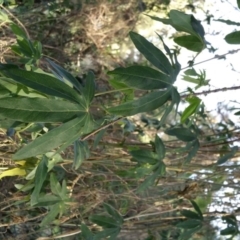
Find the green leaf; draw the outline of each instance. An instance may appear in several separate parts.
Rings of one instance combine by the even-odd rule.
[[[184,71],[184,74],[192,76],[198,76],[198,75],[195,69],[193,68],[189,68],[191,69],[186,69],[188,70]]]
[[[37,41],[34,45],[35,49],[35,57],[38,59],[42,57],[42,44],[41,43]]]
[[[176,227],[186,229],[192,229],[198,227],[202,225],[202,222],[198,220],[192,219],[191,220],[187,220],[183,222],[178,223],[176,226]]]
[[[83,238],[83,239],[88,240],[92,240],[94,239],[94,235],[86,225],[82,223],[81,226],[81,234]]]
[[[56,177],[55,173],[52,172],[50,175],[50,182],[51,192],[56,195],[59,196],[61,196],[61,186]]]
[[[84,123],[83,129],[82,130],[82,134],[87,134],[94,130],[97,126],[97,124],[94,119],[91,113],[87,113],[86,116]]]
[[[237,4],[239,9],[240,9],[240,0],[237,0]]]
[[[214,19],[214,21],[216,21],[224,23],[228,25],[231,25],[240,26],[240,22],[235,22],[230,20],[218,19]]]
[[[221,218],[223,219],[221,220],[226,221],[227,224],[230,224],[237,227],[238,225],[238,220],[237,220],[235,215],[231,214],[230,215],[226,215]]]
[[[111,205],[104,203],[104,208],[110,216],[114,218],[119,225],[119,227],[121,227],[123,223],[123,218],[116,209],[114,209]]]
[[[96,148],[98,145],[103,136],[107,130],[106,128],[104,129],[103,129],[96,134],[95,137],[93,145],[93,147],[91,148],[95,149],[96,149]]]
[[[181,70],[181,66],[177,60],[176,52],[174,51],[172,52],[164,42],[162,37],[157,33],[157,34],[160,39],[167,54],[170,57],[171,61],[173,70],[171,76],[171,80],[173,84],[176,80],[178,75]]]
[[[14,160],[22,159],[43,154],[69,141],[70,138],[71,143],[79,137],[82,133],[82,128],[85,123],[86,118],[87,117],[83,116],[74,119],[65,123],[60,126],[55,128],[47,133],[36,139],[18,151],[13,157]]]
[[[173,24],[171,19],[164,18],[160,18],[155,16],[151,16],[147,14],[144,14],[147,16],[156,21],[162,22],[164,24],[168,25],[172,25]]]
[[[176,104],[176,115],[177,113],[178,107],[180,103],[181,99],[181,97],[179,93],[175,87],[172,87],[171,92],[172,103],[175,104]]]
[[[234,157],[234,156],[237,152],[238,151],[238,147],[236,146],[234,146],[229,153],[226,154],[218,159],[217,164],[218,165],[220,165],[224,163],[228,160]]]
[[[31,195],[31,206],[32,206],[38,203],[38,198],[43,184],[46,179],[48,170],[47,168],[47,164],[48,160],[46,156],[44,154],[36,170],[34,182],[35,186],[33,191]]]
[[[38,202],[35,204],[33,205],[36,207],[44,207],[48,206],[46,207],[53,205],[62,201],[60,197],[58,196],[46,194],[44,195],[40,195],[38,198]]]
[[[144,180],[143,183],[141,183],[137,190],[137,192],[141,192],[145,190],[149,187],[154,185],[157,178],[164,176],[166,171],[166,167],[164,163],[162,162],[158,162],[158,165],[157,163],[155,171]]]
[[[200,22],[201,21],[199,21],[196,19],[195,18],[192,14],[191,17],[191,25],[194,31],[199,35],[202,40],[204,40],[204,38],[205,32],[203,27]]]
[[[90,155],[88,146],[86,141],[83,142],[83,141],[76,140],[74,143],[74,156],[73,167],[75,170],[79,168],[85,159],[87,159],[89,156]]]
[[[0,11],[0,22],[1,20],[2,24],[4,23],[13,22],[9,19],[8,15],[8,13],[7,15],[4,11]],[[1,0],[0,3],[1,4],[3,4],[4,0]]]
[[[0,84],[0,98],[2,98],[7,97],[11,95],[11,93],[5,86]]]
[[[116,80],[125,84],[129,87],[136,88],[136,89],[151,90],[160,89],[169,87],[172,83],[170,77],[160,72],[149,67],[141,66],[130,66],[132,67],[122,68],[118,68],[113,71],[107,73],[110,75],[113,75],[115,80]]]
[[[12,95],[16,95],[21,96],[32,98],[44,98],[47,96],[43,94],[36,91],[21,84],[16,82],[9,78],[4,77],[0,77],[0,84],[2,85],[12,93]]]
[[[39,98],[32,98],[14,97],[9,98],[4,98],[0,99],[0,116],[4,118],[5,117],[9,119],[25,122],[63,122],[71,119],[76,116],[85,114],[84,109],[78,105],[70,102],[60,100]]]
[[[185,163],[190,163],[190,162],[195,155],[196,155],[198,150],[200,147],[200,145],[198,139],[195,139],[191,144],[191,148],[188,150],[189,152],[186,158]]]
[[[14,45],[18,47],[20,52],[26,57],[33,58],[34,54],[34,49],[32,44],[30,40],[26,39],[17,39],[17,45]]]
[[[196,202],[192,200],[190,200],[191,203],[195,210],[198,214],[200,216],[201,220],[203,220],[203,216],[202,212]]]
[[[100,215],[91,215],[90,217],[90,221],[97,224],[98,225],[104,228],[117,228],[119,225],[112,217]]]
[[[174,136],[183,141],[186,141],[187,142],[195,140],[196,138],[195,134],[191,132],[191,130],[187,128],[183,128],[179,127],[178,128],[174,128],[168,129],[164,132],[169,135]]]
[[[28,38],[24,30],[14,23],[13,22],[10,26],[12,31],[17,37],[19,39],[26,39]]]
[[[228,226],[228,227],[220,231],[220,234],[223,235],[231,235],[239,233],[237,228],[234,226]]]
[[[107,109],[110,113],[118,115],[129,116],[137,114],[143,112],[148,112],[156,109],[160,107],[164,104],[170,99],[171,95],[170,96],[171,89],[168,89],[164,91],[158,91],[152,92],[136,100],[128,102],[118,106]]]
[[[192,238],[193,234],[197,233],[203,226],[204,225],[199,225],[198,227],[191,229],[186,229],[182,232],[180,237],[179,240],[193,239]]]
[[[60,212],[60,207],[61,207],[59,203],[57,203],[51,207],[49,212],[44,218],[40,224],[40,228],[41,227],[45,226],[54,221],[57,216]]]
[[[177,10],[171,10],[169,14],[170,18],[172,22],[172,26],[178,31],[182,31],[188,33],[197,37],[198,37],[198,33],[193,29],[192,24],[192,15],[189,15],[184,13]]]
[[[235,115],[240,115],[240,111],[239,111],[235,113],[233,114]]]
[[[50,64],[52,71],[55,75],[58,78],[62,81],[64,82],[68,81],[70,83],[81,93],[82,89],[82,87],[78,80],[74,77],[68,72],[63,68],[55,63],[49,59],[46,59],[49,64]]]
[[[189,50],[196,52],[201,52],[205,47],[205,45],[198,37],[190,35],[186,35],[188,36],[182,36],[174,38],[174,42],[183,47],[187,48]]]
[[[108,81],[111,86],[115,89],[121,92],[126,95],[125,96],[124,101],[129,101],[134,99],[134,89],[130,88],[126,83],[120,82],[121,80],[120,81],[116,78],[117,79],[109,79]]]
[[[181,213],[182,215],[188,218],[202,220],[202,217],[200,216],[195,212],[188,210],[182,210]]]
[[[155,139],[155,145],[156,151],[160,160],[163,160],[165,157],[165,151],[166,153],[165,147],[160,137],[156,134]]]
[[[117,239],[117,235],[118,235],[121,229],[122,228],[115,227],[117,228],[107,228],[102,231],[96,233],[95,237],[97,237],[94,239],[99,240],[106,239],[111,240],[115,240]]]
[[[236,31],[234,32],[233,32],[225,36],[225,38],[224,38],[227,43],[232,44],[240,44],[240,31]]]
[[[163,53],[163,52],[156,47],[142,36],[134,32],[130,32],[129,34],[131,39],[138,50],[144,55],[146,59],[156,67],[166,74],[170,76],[173,70],[171,65],[168,59]]]
[[[89,106],[92,101],[94,97],[95,91],[95,80],[94,80],[95,78],[93,72],[89,71],[86,78],[86,84],[84,88],[83,89],[82,93],[84,98],[86,102],[86,106]]]
[[[186,99],[189,103],[190,104],[183,112],[181,118],[181,123],[183,123],[192,115],[197,111],[201,102],[201,101],[198,97],[194,96],[192,97],[191,97],[187,99]]]
[[[158,160],[157,155],[153,152],[148,150],[140,149],[138,150],[136,150],[130,151],[130,155],[140,164],[148,164],[152,165],[156,164]]]
[[[12,65],[4,64],[0,64],[0,72],[4,75],[8,77],[13,79],[13,80],[29,87],[38,91],[49,95],[67,99],[71,101],[76,102],[82,104],[82,100],[80,96],[70,87],[64,83],[58,80],[57,79],[46,74],[31,72],[12,67]]]

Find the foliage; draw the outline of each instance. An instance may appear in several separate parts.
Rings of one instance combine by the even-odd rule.
[[[151,65],[147,66],[138,65],[117,68],[108,72],[112,87],[123,96],[117,104],[111,101],[103,104],[99,103],[97,97],[108,94],[108,92],[97,93],[94,73],[90,71],[83,78],[83,84],[67,70],[48,58],[43,58],[41,42],[31,40],[25,29],[9,20],[8,23],[12,32],[16,37],[16,43],[10,48],[18,57],[18,64],[8,63],[0,63],[0,117],[0,124],[9,130],[14,129],[18,138],[17,151],[12,155],[12,159],[18,167],[10,168],[0,173],[0,179],[9,176],[21,176],[21,184],[15,185],[24,196],[19,204],[24,204],[33,215],[43,211],[44,216],[39,220],[38,229],[46,229],[49,224],[53,228],[61,225],[66,217],[76,211],[83,215],[82,219],[72,224],[78,228],[74,234],[83,239],[116,239],[121,230],[133,219],[147,219],[145,214],[128,215],[129,208],[135,205],[135,201],[151,191],[167,198],[175,205],[186,204],[189,208],[178,211],[172,215],[177,221],[169,223],[180,239],[188,239],[201,230],[206,222],[210,225],[211,219],[203,214],[203,210],[193,194],[197,183],[190,183],[182,189],[169,189],[169,186],[164,186],[164,179],[179,174],[186,178],[190,176],[184,167],[196,162],[194,158],[203,147],[203,141],[208,145],[219,144],[222,148],[212,149],[222,156],[208,166],[207,170],[214,174],[226,162],[237,154],[238,150],[237,146],[231,147],[227,142],[230,138],[228,125],[226,124],[226,135],[202,136],[201,128],[210,128],[205,125],[206,114],[200,97],[194,96],[194,91],[189,88],[189,96],[186,100],[189,104],[182,113],[177,109],[182,95],[174,85],[181,70],[176,50],[169,49],[163,39],[158,35],[166,54],[138,33],[132,31],[128,34],[135,46]],[[199,54],[206,48],[205,33],[202,25],[194,16],[175,10],[171,10],[168,18],[149,17],[165,24],[170,25],[177,31],[186,34],[174,38],[174,42],[180,46]],[[175,149],[171,150],[172,146],[155,132],[147,144],[124,143],[126,136],[135,130],[130,117],[143,113],[153,113],[162,109],[161,116],[156,125],[157,130],[161,129],[175,145]],[[94,175],[90,183],[84,182],[87,186],[105,184],[108,191],[99,205],[97,197],[90,206],[101,205],[88,216],[87,206],[75,206],[82,196],[77,199],[72,196],[75,184],[86,171],[88,163],[90,172],[102,169],[102,173]],[[114,155],[111,167],[103,161],[104,157],[98,162],[91,161],[94,151],[102,144],[108,144],[124,153],[121,161],[115,161]],[[196,83],[196,89],[208,84],[205,71],[197,72],[190,63],[188,68],[184,73],[183,80]],[[235,215],[221,217],[227,224],[227,228],[222,230],[219,234],[236,236],[239,232]],[[121,144],[106,140],[112,127],[120,123],[126,133]],[[225,36],[226,43],[240,44],[238,30]],[[77,172],[77,180],[69,180],[65,164],[72,163],[72,170]],[[175,155],[185,154],[175,166],[169,159]],[[120,197],[126,192],[131,192],[133,197],[129,199]],[[41,67],[41,60],[47,64],[52,73]],[[214,184],[222,184],[224,179],[213,179]],[[103,111],[100,115],[95,115],[96,106]],[[72,152],[70,160],[65,156],[67,152]],[[172,193],[179,196],[172,201]],[[208,193],[203,199],[210,198],[212,194]],[[30,133],[30,137],[24,137],[24,133]],[[113,194],[117,199],[107,197]],[[172,122],[168,122],[168,118],[172,118]],[[159,235],[164,233],[159,229]],[[121,184],[116,183],[121,179]]]

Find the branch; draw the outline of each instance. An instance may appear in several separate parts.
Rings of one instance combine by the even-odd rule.
[[[102,130],[105,129],[110,126],[122,119],[125,117],[120,117],[118,118],[115,120],[114,120],[107,124],[95,130],[88,134],[80,140],[84,141],[87,140],[87,139],[96,134]]]
[[[230,50],[230,51],[226,53],[221,55],[217,55],[217,54],[212,58],[196,63],[191,66],[188,66],[181,69],[182,70],[186,69],[190,67],[195,66],[199,64],[200,64],[216,59],[224,59],[226,55],[231,54],[238,53],[236,52],[240,51],[240,49],[235,49],[237,50]]]
[[[220,92],[232,90],[236,90],[240,89],[240,86],[232,86],[234,87],[225,88],[227,87],[211,90],[205,91],[193,93],[181,95],[181,98],[185,98],[189,97],[193,95],[195,96],[202,95],[206,95],[208,94]]]

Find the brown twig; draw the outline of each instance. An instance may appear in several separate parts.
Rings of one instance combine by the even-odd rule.
[[[234,87],[225,88],[227,87],[221,88],[220,88],[212,90],[205,91],[193,93],[181,95],[181,98],[187,98],[193,95],[195,96],[202,95],[206,95],[208,94],[220,92],[232,90],[236,90],[240,89],[240,86],[232,86]]]
[[[240,49],[235,49],[237,50],[230,50],[230,51],[226,53],[221,55],[217,55],[217,54],[213,57],[209,59],[196,63],[195,63],[191,66],[194,66],[210,61],[216,59],[224,59],[226,55],[237,53],[239,50],[240,52]],[[189,68],[190,66],[188,66],[181,69],[182,70]]]

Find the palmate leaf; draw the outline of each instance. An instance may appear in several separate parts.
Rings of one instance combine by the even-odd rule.
[[[121,226],[122,225],[124,220],[123,219],[123,218],[116,209],[111,206],[111,205],[104,203],[104,208],[106,211],[116,222],[117,224],[118,222],[119,226],[120,228]]]
[[[164,43],[163,38],[157,33],[156,33],[161,41],[166,52],[169,57],[170,57],[172,65],[173,70],[171,76],[171,81],[173,84],[176,80],[178,75],[181,70],[181,66],[177,60],[177,58],[176,53],[171,51],[168,46]]]
[[[94,238],[94,235],[91,231],[86,225],[82,223],[81,226],[81,234],[83,238],[83,239],[88,240],[96,240],[96,238]]]
[[[19,83],[17,83],[11,79],[9,78],[4,77],[0,77],[0,85],[4,86],[7,90],[11,92],[12,95],[23,96],[23,97],[36,98],[46,98],[46,95],[29,88]]]
[[[27,158],[38,155],[43,154],[63,144],[63,145],[67,143],[70,144],[79,137],[82,133],[82,128],[85,123],[86,119],[86,116],[82,116],[74,119],[65,123],[58,127],[39,137],[21,149],[13,156],[13,160],[15,160]]]
[[[152,90],[165,88],[169,87],[172,83],[170,77],[160,72],[149,67],[141,66],[130,66],[132,67],[122,68],[118,68],[113,71],[109,72],[109,75],[113,75],[115,80],[119,80],[118,81],[123,83],[130,87],[138,89],[148,90]]]
[[[66,84],[53,77],[46,74],[39,73],[27,71],[16,68],[16,66],[13,66],[9,64],[0,64],[0,71],[3,75],[12,79],[15,81],[20,83],[26,86],[48,95],[54,96],[62,98],[78,103],[82,105],[82,99],[80,95],[70,87]]]
[[[180,11],[176,10],[171,10],[169,14],[170,19],[164,19],[152,16],[148,16],[150,17],[154,20],[159,21],[165,24],[170,25],[176,29],[177,31],[189,33],[189,34],[200,38],[203,39],[204,35],[204,29],[198,20],[195,19],[193,15],[186,14]]]
[[[95,238],[90,239],[93,240],[103,240],[101,239],[116,240],[117,238],[117,236],[121,230],[121,228],[117,227],[113,228],[104,228],[104,230],[96,233]]]
[[[172,71],[173,71],[172,67],[168,59],[163,53],[163,52],[156,47],[150,42],[142,36],[134,32],[130,32],[129,34],[131,39],[138,50],[144,55],[146,59],[156,67],[163,72],[168,75],[171,75]]]
[[[70,102],[59,100],[54,99],[38,98],[11,97],[5,98],[0,99],[0,118],[6,118],[18,121],[27,122],[63,122],[71,119],[75,116],[82,115],[86,113],[84,109],[79,105]]]
[[[152,92],[136,100],[124,103],[124,104],[114,107],[108,109],[109,112],[113,114],[125,116],[129,116],[137,114],[143,112],[148,112],[156,109],[166,103],[171,97],[171,89],[168,89],[164,91],[158,91]]]
[[[119,224],[113,217],[100,215],[91,215],[90,217],[90,221],[97,224],[102,227],[105,228],[116,228],[120,225]]]
[[[169,14],[170,19],[165,19],[149,16],[154,20],[156,20],[161,22],[165,24],[171,25],[173,27],[178,31],[188,33],[191,35],[189,36],[185,36],[177,38],[175,38],[175,42],[181,46],[185,47],[190,50],[194,51],[199,52],[205,48],[205,41],[204,36],[205,34],[204,29],[200,22],[192,15],[186,14],[182,12],[175,10],[171,10]]]
[[[64,82],[67,81],[73,85],[80,93],[82,89],[82,87],[78,80],[74,77],[68,72],[63,68],[49,59],[46,59],[49,64],[50,64],[52,71],[56,77],[60,80]]]

